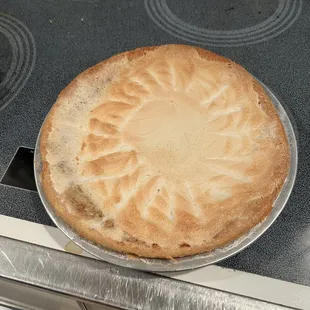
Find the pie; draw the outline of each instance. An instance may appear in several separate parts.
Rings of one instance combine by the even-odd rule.
[[[138,49],[116,55],[88,69],[72,81],[60,94],[56,103],[48,114],[41,133],[40,151],[43,163],[42,182],[45,195],[59,216],[77,233],[91,242],[119,252],[141,256],[166,258],[186,256],[209,251],[229,243],[241,236],[263,220],[270,212],[288,173],[290,154],[285,131],[273,105],[261,86],[244,68],[228,59],[197,47],[182,45],[166,45]]]

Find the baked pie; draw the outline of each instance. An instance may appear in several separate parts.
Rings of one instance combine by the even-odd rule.
[[[83,72],[62,91],[47,118],[42,129],[40,148],[43,165],[42,180],[44,193],[61,218],[80,235],[92,242],[117,251],[147,257],[178,257],[200,253],[220,247],[238,238],[259,223],[269,214],[287,176],[290,155],[286,135],[280,120],[269,98],[261,86],[244,68],[225,58],[200,48],[182,45],[166,45],[142,48],[114,56]]]

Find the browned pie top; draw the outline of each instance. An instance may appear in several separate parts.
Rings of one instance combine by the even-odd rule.
[[[262,88],[246,70],[229,60],[200,48],[181,45],[168,45],[140,49],[115,56],[83,72],[60,94],[43,127],[41,142],[41,153],[43,161],[43,187],[46,195],[61,217],[81,235],[96,243],[118,251],[152,257],[174,257],[198,253],[213,249],[236,239],[265,218],[269,213],[286,177],[289,163],[289,151],[283,127],[269,99]]]

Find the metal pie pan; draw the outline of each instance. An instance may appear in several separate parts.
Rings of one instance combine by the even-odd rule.
[[[129,256],[103,247],[95,244],[80,236],[72,229],[56,214],[55,210],[46,197],[43,191],[41,181],[41,175],[42,165],[39,148],[40,142],[41,130],[37,139],[34,157],[34,171],[37,188],[42,202],[47,212],[57,227],[75,243],[95,257],[116,265],[147,271],[160,272],[166,272],[179,271],[197,268],[218,262],[227,258],[243,250],[256,240],[269,228],[279,215],[283,209],[288,199],[293,187],[296,178],[298,157],[296,137],[293,126],[287,113],[273,92],[262,83],[261,83],[267,93],[272,101],[284,126],[290,149],[290,166],[288,175],[279,195],[274,203],[271,213],[260,223],[240,238],[225,246],[206,253],[174,259],[175,260],[165,259],[143,258]]]

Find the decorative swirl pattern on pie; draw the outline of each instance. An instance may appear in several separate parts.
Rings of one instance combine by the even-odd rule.
[[[61,217],[80,234],[93,242],[118,251],[149,257],[174,257],[194,254],[214,249],[234,240],[264,219],[269,213],[286,177],[289,165],[289,149],[282,125],[269,99],[262,88],[250,74],[240,66],[227,59],[200,48],[181,45],[169,45],[157,47],[144,48],[117,55],[89,69],[80,75],[63,91],[49,114],[42,130],[41,151],[43,162],[43,185],[45,193]]]

